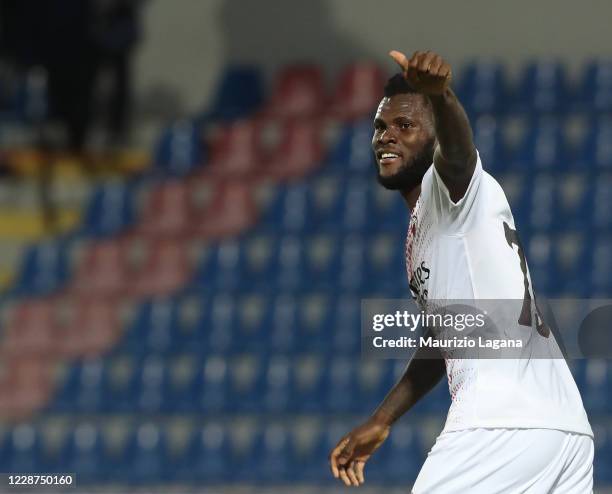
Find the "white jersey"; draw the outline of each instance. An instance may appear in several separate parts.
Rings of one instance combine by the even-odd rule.
[[[531,291],[531,282],[522,250],[518,244],[513,216],[502,188],[494,178],[484,171],[478,155],[476,167],[464,197],[456,203],[451,200],[446,186],[432,164],[422,180],[420,196],[412,212],[406,245],[406,260],[411,292],[421,306],[427,306],[427,300],[497,300],[524,299],[527,284]],[[563,358],[449,359],[445,361],[452,402],[443,432],[477,428],[546,428],[593,435],[577,388],[566,362]],[[546,338],[535,332],[531,344],[539,346],[538,352],[550,350],[551,357],[560,355],[559,348],[552,333]]]

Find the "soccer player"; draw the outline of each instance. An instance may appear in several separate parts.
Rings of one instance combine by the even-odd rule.
[[[390,54],[402,71],[388,81],[375,117],[372,144],[376,158],[379,182],[386,188],[400,191],[411,212],[405,253],[411,293],[421,307],[429,300],[524,299],[530,312],[520,315],[518,323],[531,325],[533,344],[550,350],[550,355],[561,355],[555,338],[538,316],[531,282],[508,202],[500,185],[483,169],[466,114],[450,86],[452,69],[436,52],[416,52],[410,59],[394,50]],[[591,429],[577,388],[564,358],[500,359],[444,358],[442,353],[439,358],[412,359],[405,372],[370,418],[342,438],[330,454],[331,473],[349,486],[363,485],[365,463],[388,436],[395,421],[409,410],[447,374],[452,402],[444,428],[428,455],[413,487],[413,494],[466,493],[592,493],[593,442]]]

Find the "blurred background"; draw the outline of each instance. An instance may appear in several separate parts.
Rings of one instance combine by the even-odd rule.
[[[609,32],[612,4],[603,0],[590,2],[588,11],[577,2],[437,2],[318,0],[304,2],[276,0],[0,0],[0,472],[76,472],[81,489],[100,486],[106,491],[245,492],[340,492],[327,470],[327,454],[339,438],[372,411],[405,368],[404,361],[370,361],[359,358],[360,299],[409,296],[404,264],[404,243],[408,214],[399,196],[377,186],[370,146],[373,116],[386,78],[396,70],[386,55],[389,49],[433,49],[449,59],[454,69],[454,87],[469,113],[484,167],[501,182],[513,208],[537,292],[544,297],[612,297],[612,55]],[[449,401],[445,380],[400,423],[365,471],[372,491],[406,492],[442,426]],[[570,361],[596,434],[595,492],[612,492],[612,363],[595,359]]]

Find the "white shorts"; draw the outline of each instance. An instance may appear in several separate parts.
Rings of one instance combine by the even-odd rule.
[[[468,493],[472,494],[519,493],[541,494],[545,493],[564,494],[580,494],[593,493],[593,466],[594,446],[591,436],[556,430],[540,429],[471,429],[462,431],[442,433],[436,440],[414,484],[412,494],[447,494]]]

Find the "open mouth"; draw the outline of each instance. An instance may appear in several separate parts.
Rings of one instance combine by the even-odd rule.
[[[389,152],[378,152],[377,154],[380,165],[387,166],[391,164],[392,164],[401,159],[401,155],[397,153]]]

